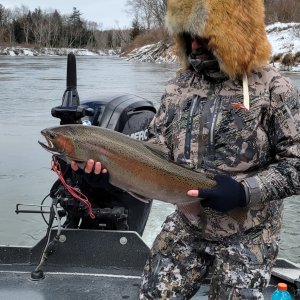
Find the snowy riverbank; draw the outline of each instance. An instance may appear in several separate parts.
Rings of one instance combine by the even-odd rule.
[[[112,50],[100,51],[102,50],[93,51],[85,49],[69,49],[65,48],[57,49],[48,48],[34,49],[18,47],[0,47],[0,55],[20,56],[61,55],[59,56],[67,55],[70,51],[74,52],[76,56],[93,55],[119,55],[127,60],[158,63],[176,63],[176,58],[173,47],[162,42],[157,42],[159,43],[144,46],[133,50],[133,51],[126,55],[122,54],[120,55],[119,50]],[[300,23],[275,23],[266,27],[267,34],[272,47],[272,52],[271,63],[280,69],[286,71],[291,71],[300,72]]]
[[[104,51],[100,50],[93,51],[86,49],[64,48],[45,48],[35,49],[16,46],[17,47],[6,47],[0,46],[0,55],[19,56],[64,56],[68,55],[68,53],[72,52],[77,56],[89,56],[118,55],[118,50],[108,50]]]
[[[266,27],[267,35],[272,47],[272,52],[271,63],[280,69],[286,71],[291,71],[300,72],[300,23],[275,23]],[[127,59],[139,61],[161,63],[172,63],[176,62],[176,56],[175,58],[173,47],[159,42],[159,43],[146,46],[136,49],[127,55]]]
[[[300,23],[275,23],[266,27],[267,35],[272,47],[272,60],[279,68],[283,70],[296,71],[300,72]]]

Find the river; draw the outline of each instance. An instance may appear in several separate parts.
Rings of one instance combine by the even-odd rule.
[[[33,245],[45,234],[46,226],[40,215],[15,214],[16,203],[39,204],[48,193],[56,177],[50,170],[50,155],[39,146],[37,142],[41,138],[40,130],[46,127],[57,125],[59,120],[53,118],[50,112],[52,107],[60,105],[66,82],[66,57],[16,57],[0,56],[0,183],[1,199],[0,222],[0,245]],[[88,97],[119,92],[130,93],[142,96],[158,104],[166,81],[175,74],[176,66],[172,65],[131,62],[115,57],[95,57],[86,56],[77,58],[78,86],[79,97],[83,100]],[[299,219],[300,213],[299,197],[291,197],[285,200],[284,222],[279,256],[300,263],[300,223]],[[173,211],[173,206],[155,200],[143,238],[147,244],[151,244],[167,214]],[[291,77],[300,90],[300,74],[286,74]]]

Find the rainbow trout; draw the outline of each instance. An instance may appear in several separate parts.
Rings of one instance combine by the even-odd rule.
[[[191,202],[196,200],[186,195],[188,190],[200,188],[211,188],[215,186],[215,181],[208,178],[205,174],[196,172],[178,165],[168,160],[158,146],[153,144],[136,140],[121,133],[100,127],[79,125],[64,125],[42,130],[41,133],[45,138],[48,145],[39,142],[46,150],[64,157],[65,160],[69,161],[73,160],[79,163],[84,163],[89,159],[100,161],[109,173],[109,180],[111,184],[124,190],[134,195],[139,199],[155,199],[166,202],[175,204]]]

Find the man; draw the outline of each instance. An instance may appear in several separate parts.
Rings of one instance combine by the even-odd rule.
[[[196,293],[209,270],[213,272],[208,299],[263,299],[262,290],[269,282],[272,266],[277,256],[283,206],[283,198],[298,193],[300,165],[300,122],[299,95],[292,83],[266,64],[271,54],[264,27],[264,9],[262,0],[243,1],[231,0],[218,1],[200,0],[167,0],[166,26],[175,38],[178,58],[182,64],[182,69],[178,76],[169,82],[162,98],[160,107],[151,125],[153,135],[151,142],[158,143],[167,150],[172,161],[198,171],[205,171],[215,178],[217,185],[213,190],[187,190],[192,199],[200,197],[200,204],[194,201],[189,205],[179,205],[174,213],[167,218],[153,245],[143,273],[140,299],[189,299]],[[89,161],[86,168],[87,173],[93,172],[94,161]],[[103,172],[98,161],[94,173]],[[198,215],[200,205],[205,217]]]
[[[271,54],[264,27],[264,9],[262,0],[249,1],[167,0],[166,26],[175,37],[178,56],[183,68],[176,78],[168,83],[158,112],[151,125],[160,143],[167,146],[173,161],[196,170],[204,170],[215,173],[216,189],[187,191],[190,196],[199,197],[207,218],[199,218],[194,205],[188,206],[179,205],[176,211],[166,219],[161,232],[155,240],[143,274],[140,299],[190,299],[198,290],[208,271],[213,271],[209,299],[263,299],[262,290],[269,282],[272,267],[277,255],[283,205],[282,199],[297,193],[300,186],[299,178],[300,166],[300,121],[299,96],[292,83],[266,64]]]

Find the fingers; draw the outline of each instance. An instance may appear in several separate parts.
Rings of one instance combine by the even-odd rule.
[[[94,166],[94,173],[97,175],[101,173],[101,167],[102,167],[100,162],[96,162]]]
[[[76,172],[76,170],[77,172],[79,168],[77,163],[74,161],[73,162],[72,160],[71,165],[72,170]]]
[[[100,162],[96,162],[94,168],[94,173],[97,175],[101,173],[107,173],[107,169],[102,169],[102,164]]]
[[[101,173],[107,173],[107,169],[102,169],[102,166],[101,162],[95,162],[93,159],[89,159],[86,164],[84,169],[85,173],[90,174],[94,169],[94,173],[97,175]],[[73,171],[77,172],[79,168],[77,163],[74,161],[71,162],[71,167]]]
[[[199,191],[197,190],[189,190],[187,193],[188,196],[194,197],[198,197],[199,195]]]
[[[94,160],[90,159],[89,159],[86,164],[85,169],[85,173],[90,174],[94,168],[94,164],[95,164]]]
[[[205,198],[210,198],[213,194],[214,196],[215,191],[212,189],[200,189],[202,190],[198,189],[200,190],[189,190],[187,193],[188,196],[194,197]]]
[[[95,162],[94,160],[90,159],[89,159],[86,164],[85,168],[85,172],[88,174],[90,174],[94,169],[94,173],[97,175],[101,173],[107,173],[107,169],[102,168],[102,166],[101,162]]]
[[[102,166],[101,162],[97,162],[95,163],[94,172],[96,175],[102,173],[107,173],[107,169],[102,168]]]

